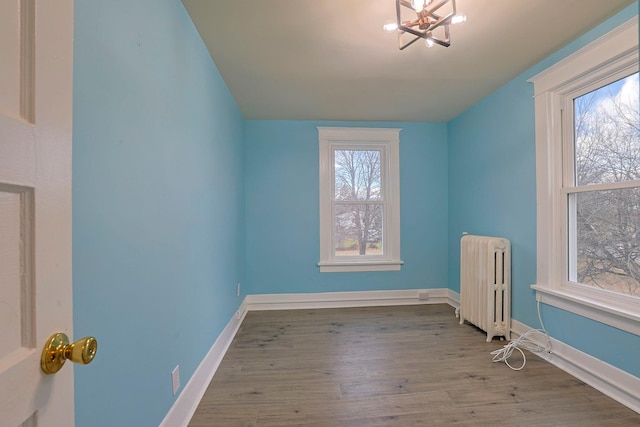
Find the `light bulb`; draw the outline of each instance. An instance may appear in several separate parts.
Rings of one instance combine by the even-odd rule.
[[[426,38],[425,41],[426,46],[430,48],[434,46],[435,44],[435,42],[430,38]]]
[[[416,12],[421,12],[424,8],[425,4],[425,0],[411,0],[411,4],[413,8]]]
[[[384,32],[385,31],[390,31],[388,32],[394,31],[398,29],[398,27],[397,23],[387,23],[383,25]]]
[[[466,22],[467,18],[465,14],[457,14],[453,16],[451,20],[451,24],[457,24]]]

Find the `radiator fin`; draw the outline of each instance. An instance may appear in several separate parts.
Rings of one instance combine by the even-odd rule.
[[[511,293],[510,241],[504,238],[483,236],[466,235],[461,238],[460,306],[460,324],[463,324],[465,320],[483,330],[487,333],[487,343],[495,336],[504,336],[508,341],[510,337],[511,317],[510,307]]]

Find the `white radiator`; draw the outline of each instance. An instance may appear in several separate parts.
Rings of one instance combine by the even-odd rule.
[[[508,341],[510,338],[511,317],[510,308],[511,295],[510,240],[503,238],[482,236],[466,235],[461,238],[460,306],[460,325],[466,320],[487,333],[487,342],[491,341],[494,336],[504,336]]]

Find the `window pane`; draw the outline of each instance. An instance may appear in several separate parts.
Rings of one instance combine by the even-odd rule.
[[[335,256],[383,255],[382,229],[383,211],[383,205],[379,204],[337,204],[335,207]]]
[[[381,200],[381,152],[377,150],[335,150],[335,187],[334,196],[335,200],[365,201],[372,200]]]
[[[577,98],[574,100],[575,148],[575,185],[583,185],[626,181],[640,179],[640,125],[638,73],[632,75]]]
[[[576,237],[575,264],[576,270],[570,279],[585,285],[597,287],[640,297],[640,188],[630,188],[613,190],[579,193],[572,195],[575,199]]]

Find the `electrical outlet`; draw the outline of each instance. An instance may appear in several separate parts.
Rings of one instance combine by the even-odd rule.
[[[237,283],[237,297],[240,297],[241,294],[240,283]]]
[[[426,290],[422,291],[419,291],[418,294],[418,299],[421,300],[428,300],[429,298],[429,292]]]
[[[173,395],[175,395],[180,387],[179,366],[178,364],[171,373],[172,385],[172,391]]]

